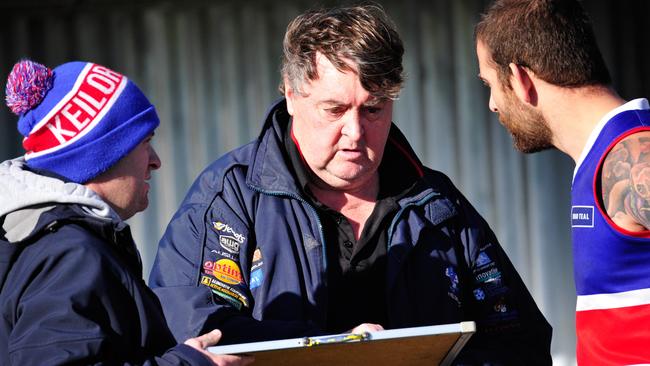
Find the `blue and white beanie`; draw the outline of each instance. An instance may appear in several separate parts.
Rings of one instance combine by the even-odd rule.
[[[27,166],[34,169],[50,171],[78,183],[84,183],[106,171],[132,150],[160,124],[154,107],[135,84],[122,75],[103,66],[84,62],[69,62],[52,69],[26,59],[15,65],[8,78],[6,89],[6,102],[10,109],[19,116],[18,129],[24,137],[23,144]]]

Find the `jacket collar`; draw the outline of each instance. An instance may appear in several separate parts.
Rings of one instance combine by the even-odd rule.
[[[286,157],[283,147],[283,132],[287,127],[289,122],[290,116],[287,111],[286,100],[283,98],[272,105],[266,116],[262,130],[251,155],[250,166],[247,176],[247,184],[254,189],[267,193],[274,194],[288,194],[293,196],[300,197],[298,186],[294,178],[286,161]]]

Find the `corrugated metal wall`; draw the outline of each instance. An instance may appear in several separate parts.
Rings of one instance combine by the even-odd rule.
[[[196,175],[217,156],[256,137],[265,108],[279,95],[276,90],[282,37],[288,20],[314,4],[307,1],[118,1],[29,1],[0,3],[0,73],[6,75],[15,61],[25,56],[53,67],[69,60],[87,60],[104,64],[131,77],[145,92],[157,107],[162,123],[154,140],[164,167],[154,174],[149,210],[130,221],[148,273],[161,233]],[[554,329],[553,353],[556,365],[574,364],[574,295],[569,224],[569,194],[573,163],[560,153],[553,151],[526,157],[512,150],[510,138],[487,108],[487,92],[478,80],[472,35],[473,25],[487,1],[474,0],[440,1],[388,0],[382,2],[400,30],[406,45],[405,66],[408,76],[406,86],[395,108],[395,119],[425,163],[448,174],[491,224]],[[647,2],[639,1],[591,1],[584,4],[594,17],[598,37],[624,97],[647,96],[650,89],[650,74],[643,68],[650,59],[646,44],[650,32],[642,20],[650,13]],[[0,160],[21,154],[20,139],[15,127],[15,118],[4,107],[0,113]]]

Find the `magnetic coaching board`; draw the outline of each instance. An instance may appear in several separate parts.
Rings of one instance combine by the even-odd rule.
[[[355,365],[391,366],[400,365],[450,365],[476,329],[474,322],[462,322],[453,324],[396,329],[360,334],[351,333],[314,337],[298,338],[210,347],[206,350],[216,354],[249,354],[255,356],[255,364],[288,366]]]

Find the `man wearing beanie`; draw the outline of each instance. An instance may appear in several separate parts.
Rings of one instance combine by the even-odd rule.
[[[123,75],[96,64],[81,62],[66,63],[52,70],[31,61],[21,61],[15,65],[8,79],[6,90],[7,106],[19,116],[18,129],[24,137],[25,156],[0,163],[0,311],[3,316],[0,326],[0,365],[118,364],[131,365],[240,365],[251,363],[249,358],[212,355],[203,349],[218,342],[221,333],[217,330],[177,345],[166,324],[159,301],[143,281],[140,258],[125,220],[147,208],[150,172],[160,168],[161,162],[150,143],[159,121],[154,108],[137,86]]]

